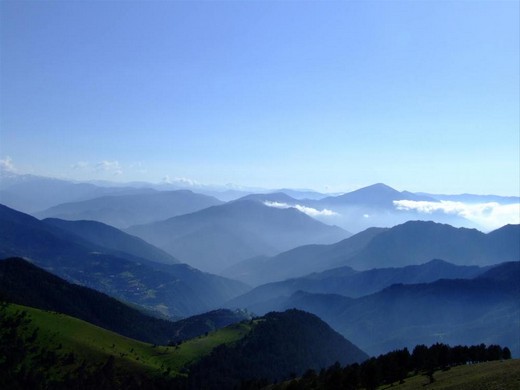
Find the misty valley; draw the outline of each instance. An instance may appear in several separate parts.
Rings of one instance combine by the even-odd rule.
[[[261,192],[144,184],[83,183],[3,172],[0,187],[0,388],[106,389],[163,388],[184,389],[372,389],[391,385],[400,390],[456,382],[464,389],[501,378],[504,388],[514,388],[520,378],[520,224],[502,222],[503,214],[493,215],[493,209],[519,209],[520,198],[514,197],[412,193],[377,184],[339,195],[284,189]],[[488,203],[487,214],[478,219],[442,208],[452,201],[467,209]]]

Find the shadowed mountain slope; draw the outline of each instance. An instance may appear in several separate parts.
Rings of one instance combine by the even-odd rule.
[[[0,261],[0,297],[8,302],[66,314],[129,337],[142,341],[158,344],[163,344],[179,339],[179,334],[185,340],[245,319],[245,315],[227,310],[215,311],[177,322],[173,322],[148,316],[134,308],[128,306],[115,299],[97,291],[70,283],[41,269],[19,258],[11,258]]]
[[[169,264],[179,263],[179,261],[167,253],[139,238],[123,232],[109,225],[94,221],[69,221],[52,218],[43,220],[43,222],[51,225],[78,236],[92,244],[102,248],[112,250],[112,255],[127,256],[130,254],[139,258]]]
[[[351,267],[357,270],[366,270],[374,268],[387,268],[421,264],[434,259],[442,259],[456,265],[473,265],[484,266],[506,261],[514,261],[520,258],[520,225],[508,225],[487,234],[474,229],[458,228],[443,224],[421,221],[410,221],[389,229],[381,229],[371,228],[333,245],[309,246],[299,247],[270,258],[265,257],[246,260],[224,271],[223,275],[255,285],[292,278],[343,266]]]
[[[364,271],[356,271],[349,267],[341,267],[318,273],[311,274],[301,278],[291,279],[280,282],[270,283],[257,287],[241,296],[235,298],[226,304],[227,307],[236,308],[246,308],[255,313],[261,314],[277,308],[270,306],[278,300],[284,299],[299,291],[322,294],[336,294],[356,298],[377,292],[396,283],[408,284],[433,282],[440,279],[469,279],[485,272],[487,268],[482,268],[475,266],[457,266],[441,260],[433,260],[425,264],[408,266],[400,268],[391,268],[375,269]]]
[[[0,258],[13,257],[23,257],[31,259],[37,265],[71,282],[83,285],[101,291],[124,301],[135,303],[171,316],[186,316],[203,312],[219,306],[224,302],[248,290],[247,286],[232,280],[201,272],[184,264],[162,264],[144,260],[135,261],[135,256],[113,256],[110,250],[100,252],[99,246],[94,246],[80,237],[24,214],[0,205]]]

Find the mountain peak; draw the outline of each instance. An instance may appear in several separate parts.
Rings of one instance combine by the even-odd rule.
[[[383,183],[376,183],[369,186],[367,186],[361,189],[382,189],[396,191],[395,189]]]
[[[321,203],[328,205],[367,205],[378,208],[393,208],[393,201],[403,199],[403,195],[398,191],[387,185],[382,183],[377,183],[366,187],[364,187],[354,191],[335,197],[329,197],[322,199]]]
[[[380,193],[396,193],[396,194],[400,193],[400,192],[389,186],[383,183],[377,183],[364,187],[358,189],[342,195],[343,196],[351,194],[362,193],[373,193],[375,192]]]

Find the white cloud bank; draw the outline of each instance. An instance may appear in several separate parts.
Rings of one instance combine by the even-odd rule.
[[[96,164],[96,170],[102,172],[106,172],[110,173],[114,175],[120,175],[123,173],[122,168],[119,162],[115,160],[113,161],[105,160]]]
[[[192,187],[200,186],[202,185],[198,181],[194,180],[184,177],[173,177],[173,178],[168,175],[167,174],[164,178],[163,176],[162,183],[165,184],[173,184]]]
[[[10,156],[6,156],[4,159],[0,159],[0,171],[3,171],[11,173],[16,173],[17,170],[16,169],[12,161],[12,159]]]
[[[411,210],[426,214],[431,214],[437,212],[453,215],[457,215],[465,218],[487,229],[492,230],[508,224],[520,224],[520,203],[503,205],[496,202],[469,204],[461,202],[449,201],[440,201],[438,202],[424,201],[398,200],[393,202],[395,206],[398,210]]]
[[[301,212],[302,212],[312,217],[327,216],[335,216],[339,214],[329,209],[318,210],[314,208],[309,207],[297,204],[295,205],[290,205],[286,203],[266,201],[263,201],[264,204],[269,207],[282,208],[282,209],[287,208],[294,208]]]

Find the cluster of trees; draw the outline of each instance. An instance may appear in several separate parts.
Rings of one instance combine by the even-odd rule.
[[[343,367],[338,363],[326,369],[322,369],[319,373],[313,370],[308,370],[301,378],[292,380],[287,387],[286,384],[274,386],[274,390],[279,389],[295,390],[300,389],[342,389],[346,390],[365,389],[371,390],[383,385],[391,385],[397,382],[402,383],[409,375],[425,374],[431,383],[435,380],[434,375],[435,371],[448,369],[452,366],[504,359],[511,359],[511,353],[509,348],[496,345],[453,346],[437,343],[429,347],[422,345],[417,345],[411,354],[407,348],[390,352],[367,360],[361,364],[354,364]]]
[[[187,389],[202,389],[255,388],[260,388],[270,382],[286,380],[301,375],[309,368],[327,367],[337,361],[346,364],[364,361],[368,356],[337,333],[315,315],[292,309],[282,313],[273,312],[255,320],[252,330],[242,339],[230,345],[221,345],[214,349],[212,353],[190,366],[188,378],[181,384]]]

